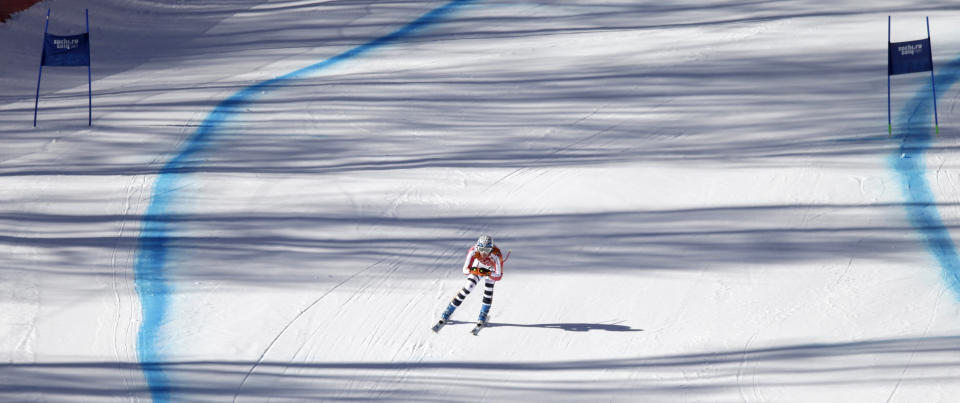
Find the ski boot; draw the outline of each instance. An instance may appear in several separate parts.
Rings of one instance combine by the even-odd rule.
[[[481,329],[487,325],[488,318],[490,307],[490,305],[482,305],[480,313],[476,325],[472,331],[473,335],[477,335]]]
[[[431,329],[435,332],[438,332],[445,324],[449,322],[450,317],[457,307],[451,303],[447,308],[441,315],[441,317],[437,324]]]

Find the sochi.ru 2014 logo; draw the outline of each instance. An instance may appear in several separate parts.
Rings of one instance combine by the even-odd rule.
[[[79,39],[58,39],[53,41],[58,49],[67,49],[67,50],[79,47]]]
[[[922,52],[923,44],[916,44],[914,45],[907,45],[898,47],[898,51],[900,52],[901,56],[918,54]]]

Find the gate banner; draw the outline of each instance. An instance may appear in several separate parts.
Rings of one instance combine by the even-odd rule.
[[[67,36],[61,36],[50,34],[46,34],[44,38],[44,44],[41,65],[46,66],[90,66],[90,57],[89,34],[84,32],[83,34]]]
[[[44,66],[88,66],[88,126],[92,126],[92,75],[89,33],[89,12],[85,9],[86,32],[82,34],[64,36],[49,34],[48,31],[51,9],[48,9],[44,26],[41,60],[38,72],[38,78],[36,95],[33,126],[36,128],[39,105],[40,86]]]
[[[930,36],[929,17],[926,18],[927,38],[918,40],[903,42],[891,42],[892,30],[892,16],[888,16],[888,136],[892,136],[893,132],[891,112],[891,76],[896,75],[930,71],[931,78],[931,86],[933,97],[934,121],[936,133],[939,136],[939,125],[937,109],[936,84],[935,80]]]
[[[930,38],[920,40],[894,43],[889,43],[888,75],[895,75],[929,71],[933,71],[932,55],[930,43]]]

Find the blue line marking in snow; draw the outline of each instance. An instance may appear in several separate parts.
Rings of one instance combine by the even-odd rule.
[[[137,341],[138,358],[154,402],[169,402],[174,388],[163,368],[164,353],[162,349],[161,328],[167,319],[169,298],[172,290],[165,264],[170,256],[170,243],[174,238],[171,232],[173,224],[167,215],[175,201],[175,191],[180,185],[180,180],[203,162],[191,159],[209,147],[219,128],[240,114],[260,96],[270,90],[283,87],[293,80],[303,78],[344,61],[361,56],[375,49],[392,44],[405,37],[442,20],[450,13],[475,0],[453,0],[427,13],[395,31],[320,62],[292,72],[242,89],[216,105],[197,130],[187,141],[182,151],[166,164],[159,172],[155,182],[149,206],[143,219],[134,266],[135,287],[140,299],[142,319]]]
[[[943,278],[956,297],[960,300],[960,256],[938,211],[935,198],[926,179],[926,166],[924,162],[924,153],[931,145],[933,128],[930,124],[933,119],[931,85],[929,83],[911,98],[898,116],[895,127],[895,134],[900,133],[901,144],[896,153],[890,157],[891,165],[900,177],[902,187],[906,201],[905,205],[909,221],[920,234],[927,247],[934,256],[942,269]],[[936,84],[939,97],[960,79],[960,59],[955,59],[947,65],[937,68]]]

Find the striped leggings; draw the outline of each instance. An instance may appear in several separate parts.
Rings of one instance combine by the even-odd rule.
[[[451,303],[454,307],[459,307],[465,298],[466,298],[479,282],[480,277],[476,275],[471,275],[467,277],[467,283],[463,289],[455,296]],[[482,303],[488,310],[490,305],[492,305],[495,281],[488,277],[484,277],[484,295]]]

